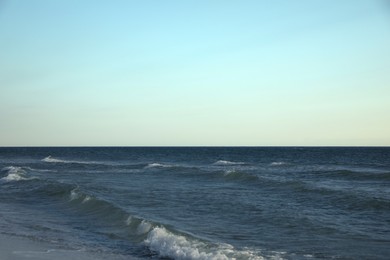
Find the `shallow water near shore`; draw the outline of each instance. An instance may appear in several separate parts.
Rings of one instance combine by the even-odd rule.
[[[390,148],[272,147],[195,147],[191,148],[179,147],[132,147],[74,148],[0,148],[0,233],[16,243],[31,241],[35,250],[8,250],[7,259],[22,259],[29,254],[30,259],[47,259],[51,258],[64,259],[75,253],[81,260],[102,257],[108,259],[337,259],[386,259],[390,253]]]

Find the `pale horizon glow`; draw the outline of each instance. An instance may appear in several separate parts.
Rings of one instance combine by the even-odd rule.
[[[390,146],[390,4],[383,0],[258,1],[254,0],[182,1],[86,1],[15,0],[0,2],[0,146]]]

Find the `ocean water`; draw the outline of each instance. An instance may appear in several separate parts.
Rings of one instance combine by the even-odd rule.
[[[68,252],[88,252],[114,259],[390,259],[390,148],[358,148],[250,147],[197,147],[191,148],[93,147],[89,148],[0,148],[0,233],[8,236],[19,237],[51,244]]]

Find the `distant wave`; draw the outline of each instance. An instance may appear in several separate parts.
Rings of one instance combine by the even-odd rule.
[[[355,180],[366,180],[370,181],[379,180],[390,180],[390,171],[376,169],[360,168],[345,168],[339,167],[341,168],[327,169],[326,168],[321,170],[313,171],[313,173],[317,175],[326,176],[330,178],[342,179]]]
[[[238,180],[245,181],[254,181],[258,180],[258,177],[254,175],[241,171],[232,170],[228,170],[223,173],[223,177],[228,180],[235,180],[240,181]]]
[[[348,172],[361,173],[373,175],[378,174],[389,174],[390,172],[389,170],[373,168],[363,167],[354,167],[342,166],[338,166],[340,167],[335,167],[334,170],[339,171],[344,171]]]
[[[147,168],[168,168],[175,167],[175,165],[164,164],[160,163],[150,163],[144,167]]]
[[[180,169],[194,169],[197,167],[186,165],[175,164],[159,163],[150,163],[145,166],[144,165],[144,169],[155,168],[163,168]]]
[[[28,177],[26,171],[21,168],[23,167],[8,166],[10,167],[4,167],[2,170],[3,173],[4,171],[7,175],[1,178],[0,180],[4,182],[18,181],[22,181],[29,180],[37,179],[37,177]]]
[[[25,169],[29,171],[38,172],[56,172],[56,170],[44,169],[39,169],[28,167],[22,167],[22,169]]]
[[[236,162],[224,160],[219,160],[215,162],[214,165],[222,166],[231,165],[244,165],[247,163],[241,162]]]
[[[103,164],[103,163],[91,161],[81,161],[67,160],[63,160],[51,157],[52,156],[47,156],[46,158],[42,159],[43,162],[52,163],[60,163],[77,164]]]
[[[288,163],[281,161],[276,161],[278,162],[274,162],[270,163],[270,166],[278,166],[287,165]]]

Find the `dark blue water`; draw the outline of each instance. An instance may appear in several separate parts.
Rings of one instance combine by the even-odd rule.
[[[60,248],[105,253],[123,258],[158,259],[376,259],[388,259],[390,255],[390,148],[157,148],[0,148],[0,233],[54,244]]]

